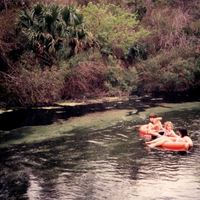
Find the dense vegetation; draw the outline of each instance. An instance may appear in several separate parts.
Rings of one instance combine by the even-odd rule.
[[[136,93],[142,95],[148,93],[154,94],[163,93],[175,93],[193,91],[197,91],[200,87],[200,16],[199,12],[200,6],[197,0],[186,1],[178,0],[154,0],[150,1],[142,0],[127,0],[119,1],[115,0],[93,1],[53,1],[5,0],[0,2],[0,24],[2,28],[0,36],[0,101],[13,105],[38,105],[51,104],[57,100],[91,98],[106,96],[125,95]]]

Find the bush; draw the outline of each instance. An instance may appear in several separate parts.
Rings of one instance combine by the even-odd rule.
[[[136,90],[138,78],[137,73],[135,68],[125,69],[118,65],[112,66],[106,65],[112,62],[108,60],[108,63],[102,64],[102,60],[96,61],[89,60],[91,61],[87,61],[81,62],[76,66],[71,67],[73,68],[68,68],[68,72],[65,79],[65,86],[63,92],[63,98],[65,99],[90,98],[99,97],[107,95],[115,95],[128,94]],[[117,64],[115,62],[111,64]]]
[[[135,44],[130,48],[128,53],[127,56],[127,61],[128,59],[129,63],[133,63],[134,61],[145,60],[147,59],[147,53],[148,55],[147,47],[146,45],[138,43]]]
[[[5,1],[1,0],[0,3],[0,11],[4,9],[6,9],[6,10],[11,7],[18,6],[26,6],[30,5],[31,1],[29,0],[3,0]]]
[[[198,37],[200,36],[200,21],[198,20],[196,21],[194,21],[189,24],[188,25],[188,26],[184,28],[185,33],[188,35],[193,36],[194,35]]]
[[[100,62],[104,63],[102,57],[102,56],[99,50],[97,49],[89,49],[91,50],[81,52],[81,53],[75,55],[69,59],[60,64],[61,68],[62,67],[68,66],[70,68],[77,67],[79,64],[84,63],[90,63],[90,61],[94,61],[98,63],[99,62]]]
[[[107,68],[105,65],[99,62],[95,61],[91,61],[85,62],[87,61],[79,63],[77,66],[75,66],[69,69],[67,74],[65,78],[65,85],[63,91],[63,98],[66,99],[74,99],[78,98],[91,97],[100,96],[104,94],[105,92],[104,82],[105,80],[105,75]]]
[[[9,74],[3,74],[3,81],[2,85],[6,87],[8,95],[9,95],[10,99],[10,104],[16,104],[24,106],[42,105],[46,105],[51,104],[56,101],[61,99],[61,92],[63,87],[64,75],[62,70],[58,70],[55,66],[50,69],[45,68],[44,70],[34,67],[36,68],[30,70],[23,68],[15,70],[14,69],[10,70]]]
[[[161,74],[162,72],[162,77],[161,81],[162,85],[161,90],[172,91],[187,91],[193,85],[194,77],[194,58],[192,58],[184,59],[179,57],[172,61],[167,68],[168,69],[162,69]]]
[[[193,87],[195,79],[195,73],[196,69],[195,64],[195,57],[191,57],[191,55],[186,56],[186,54],[181,56],[181,52],[177,50],[168,52],[164,52],[155,57],[149,59],[137,65],[137,69],[139,74],[139,85],[143,87],[144,91],[149,92],[156,92],[162,91],[167,92],[182,91],[186,91]]]
[[[137,86],[138,76],[135,68],[125,69],[124,69],[119,66],[115,66],[113,67],[109,67],[109,68],[106,74],[106,78],[105,85],[107,89],[111,95],[118,95],[124,93],[129,94],[136,90]]]
[[[194,88],[200,88],[200,58],[198,58],[195,60],[195,64],[194,77]]]
[[[138,25],[138,21],[136,19],[136,15],[128,12],[124,9],[112,4],[97,4],[89,3],[88,5],[82,8],[82,13],[84,17],[84,21],[86,26],[86,29],[93,34],[100,43],[102,48],[105,46],[112,49],[116,48],[120,48],[126,52],[133,43],[144,37],[148,35],[147,31]]]
[[[152,9],[152,10],[143,20],[145,24],[152,28],[152,33],[150,38],[149,38],[151,46],[154,46],[155,50],[165,49],[169,49],[167,50],[173,49],[173,48],[178,46],[181,48],[187,47],[190,42],[190,40],[183,31],[185,27],[187,27],[191,19],[190,15],[186,12],[181,9],[181,8],[162,7],[160,8]]]

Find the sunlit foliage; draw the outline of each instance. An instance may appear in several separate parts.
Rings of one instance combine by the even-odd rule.
[[[126,50],[135,42],[149,34],[146,30],[139,26],[138,22],[136,19],[136,15],[132,14],[121,8],[115,5],[111,4],[96,4],[90,3],[82,9],[82,12],[86,26],[87,30],[93,33],[94,36],[99,40],[101,45],[107,45],[113,48],[119,47]]]

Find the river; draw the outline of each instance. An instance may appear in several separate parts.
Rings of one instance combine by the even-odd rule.
[[[14,199],[31,200],[101,200],[105,199],[112,200],[130,200],[134,199],[143,200],[180,200],[199,200],[200,192],[200,126],[200,102],[176,103],[141,104],[139,104],[135,107],[128,105],[124,106],[120,101],[121,106],[100,111],[85,113],[69,116],[63,111],[59,109],[54,110],[53,115],[51,110],[47,110],[43,113],[36,111],[35,112],[24,110],[1,114],[0,121],[1,134],[0,153],[1,160],[0,163],[1,172],[0,177],[0,199],[16,200]],[[164,151],[157,149],[148,149],[145,144],[144,140],[138,136],[137,130],[138,126],[147,122],[147,117],[150,112],[155,112],[162,116],[164,121],[172,121],[176,128],[186,126],[194,143],[194,147],[190,152],[184,153]],[[5,125],[5,120],[10,120],[9,125]]]

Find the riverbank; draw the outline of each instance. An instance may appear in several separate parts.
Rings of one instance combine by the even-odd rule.
[[[62,23],[62,30],[72,31],[69,40],[74,42],[62,43],[67,38],[54,38],[61,33],[56,34],[49,29],[47,24],[40,24],[36,18],[31,19],[38,25],[37,31],[41,29],[41,32],[35,32],[35,28],[30,23],[28,27],[22,25],[29,19],[19,17],[22,15],[26,16],[26,11],[24,14],[24,6],[17,3],[9,3],[8,8],[2,7],[0,14],[0,22],[2,29],[0,36],[0,65],[2,66],[0,70],[0,100],[5,102],[1,105],[4,107],[12,105],[30,106],[53,105],[56,101],[66,99],[75,99],[99,97],[107,95],[132,94],[143,95],[149,93],[167,93],[167,97],[171,92],[176,95],[182,92],[192,91],[198,94],[200,85],[199,80],[199,60],[198,35],[194,29],[198,23],[196,14],[198,10],[195,0],[185,5],[183,10],[182,4],[173,5],[166,3],[164,7],[163,2],[151,2],[151,6],[147,5],[143,2],[140,6],[146,11],[142,14],[141,19],[138,19],[138,6],[135,7],[126,2],[114,5],[109,1],[104,4],[89,3],[84,5],[78,1],[76,6],[74,6],[74,15],[81,15],[85,19],[78,24],[84,27],[80,38],[74,38],[74,33],[81,28],[77,29],[76,25],[65,27],[65,22]],[[40,35],[47,36],[61,42],[60,48],[55,47],[53,41],[51,48],[44,48],[41,52],[32,44],[34,43],[44,47],[50,46],[43,42],[49,39],[39,41]],[[27,7],[27,12],[35,12],[34,9],[38,6],[45,12],[40,17],[46,19],[45,15],[51,13],[52,5],[32,5],[38,1],[36,0]],[[185,19],[181,24],[181,28],[171,23],[175,17]],[[105,18],[114,20],[101,21],[96,23],[96,13],[100,16],[105,15],[102,19]],[[59,2],[55,0],[57,12],[61,14],[62,6]],[[155,18],[155,13],[159,13],[159,16],[168,16],[163,19],[165,23],[161,23],[159,17]],[[117,9],[121,10],[118,14],[111,12],[107,15],[109,11]],[[57,14],[55,22],[62,21]],[[122,26],[125,27],[123,33],[119,34]],[[30,39],[30,34],[39,36]],[[166,10],[170,11],[170,15],[164,14]],[[185,9],[192,11],[186,14]],[[132,28],[137,24],[139,25],[136,29]],[[189,24],[186,19],[191,19]],[[108,9],[111,5],[112,9]],[[125,12],[127,16],[124,18]]]
[[[59,101],[49,105],[43,106],[7,106],[5,102],[1,102],[0,105],[0,114],[4,113],[5,112],[10,112],[14,110],[23,109],[44,109],[48,110],[66,107],[73,107],[86,106],[95,105],[121,103],[126,102],[130,100],[133,101],[140,102],[160,102],[160,101],[172,103],[186,102],[195,101],[200,101],[200,96],[197,92],[193,92],[185,93],[186,92],[180,93],[181,92],[177,93],[171,93],[147,94],[142,96],[134,95],[115,96],[109,97],[109,96],[98,98],[92,98],[94,99],[89,98],[72,100]]]

